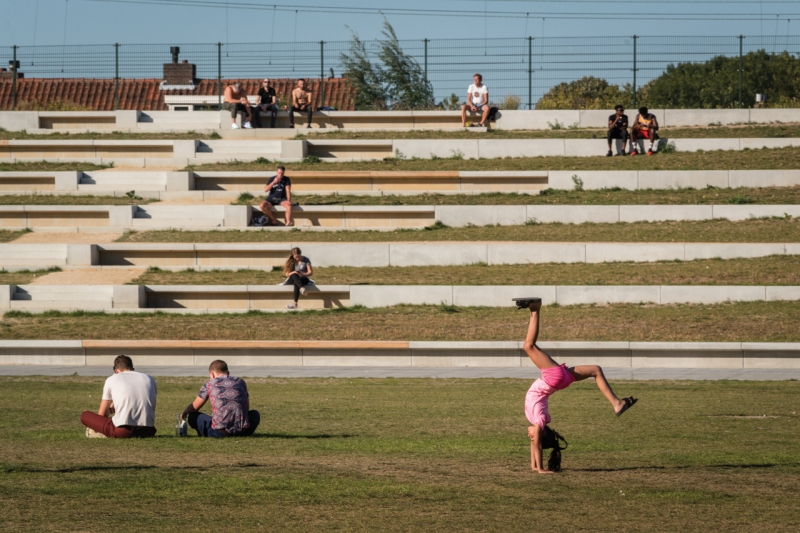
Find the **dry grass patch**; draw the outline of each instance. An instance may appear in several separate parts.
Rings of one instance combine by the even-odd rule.
[[[123,441],[84,438],[79,412],[97,408],[104,378],[1,377],[0,402],[11,406],[0,429],[0,490],[6,503],[0,526],[4,531],[187,531],[209,522],[226,531],[531,531],[531,511],[548,502],[547,529],[554,531],[791,531],[800,519],[800,512],[789,495],[800,492],[800,453],[796,447],[798,382],[614,382],[617,393],[639,397],[637,406],[617,420],[592,383],[578,383],[555,395],[550,403],[554,426],[571,444],[563,454],[564,473],[543,478],[530,472],[523,403],[530,379],[247,379],[251,406],[261,412],[262,422],[254,437],[221,440],[171,437],[174,415],[196,396],[204,378],[157,378],[156,439]],[[778,419],[730,419],[728,415],[780,415]]]
[[[790,187],[741,188],[723,188],[709,187],[702,189],[685,188],[656,190],[628,190],[616,187],[606,189],[581,191],[550,189],[543,190],[537,195],[510,193],[490,193],[475,195],[458,195],[426,194],[409,196],[397,195],[366,196],[339,194],[333,195],[311,195],[293,194],[292,199],[302,205],[571,205],[694,205],[729,204],[800,204],[800,186]],[[237,200],[235,204],[245,205],[253,204],[254,200]]]
[[[632,263],[628,262],[589,264],[482,265],[434,267],[335,267],[315,268],[313,279],[320,285],[357,284],[396,285],[800,285],[800,256],[772,256],[759,258],[722,260],[716,259],[681,262]],[[281,271],[240,270],[236,271],[225,270],[201,271],[188,270],[172,272],[152,268],[130,283],[150,285],[267,285],[281,282],[286,278]]]
[[[533,224],[521,226],[491,226],[452,228],[437,226],[419,230],[408,229],[384,232],[378,231],[303,231],[297,228],[289,231],[183,231],[175,230],[125,233],[118,242],[212,243],[325,242],[559,242],[717,242],[748,243],[766,242],[793,243],[800,242],[800,218],[746,220],[733,222],[726,220],[646,222],[603,224]]]
[[[19,238],[29,232],[21,231],[16,231],[0,230],[0,243],[4,243],[13,241]]]
[[[377,309],[350,308],[282,314],[263,313],[203,315],[144,314],[108,314],[87,312],[31,314],[8,312],[0,322],[0,339],[122,339],[263,340],[384,340],[499,341],[522,340],[525,331],[527,315],[509,308],[456,308],[452,306],[397,306]],[[586,341],[755,342],[800,342],[800,302],[781,301],[736,303],[712,305],[673,305],[547,306],[543,312],[543,326],[540,340]]]
[[[142,205],[150,203],[155,200],[140,197],[133,194],[129,196],[119,196],[71,195],[55,195],[33,194],[31,195],[0,195],[0,205],[73,205],[77,206],[88,205]]]
[[[57,267],[48,269],[32,270],[8,271],[0,270],[0,285],[25,285],[37,280],[37,279],[52,273],[62,271]]]
[[[309,140],[384,139],[591,139],[606,140],[607,128],[572,128],[565,125],[561,128],[544,130],[509,130],[497,129],[482,133],[464,130],[394,131],[390,129],[371,132],[355,132],[344,129],[301,131],[298,136]],[[800,124],[772,124],[764,125],[744,124],[732,126],[663,127],[659,132],[661,138],[777,138],[788,137],[792,138],[800,136]]]
[[[791,170],[800,168],[800,147],[795,147],[733,151],[684,152],[660,153],[652,157],[605,157],[606,146],[604,140],[598,140],[598,157],[567,157],[559,156],[470,160],[462,159],[401,159],[395,158],[379,161],[345,162],[320,162],[286,163],[288,176],[293,171],[390,171],[394,170],[413,171],[481,171],[514,170],[528,171],[535,170],[605,170],[609,171],[638,170],[762,170],[782,169]],[[260,163],[238,161],[190,166],[185,170],[210,171],[274,171],[276,163],[266,160]]]
[[[54,162],[43,161],[39,162],[0,163],[0,172],[38,172],[61,171],[87,171],[108,169],[113,167],[113,165],[99,165],[81,162],[70,162],[60,163]]]
[[[123,140],[203,140],[219,138],[218,134],[199,133],[195,131],[179,132],[166,132],[162,133],[152,132],[129,132],[112,131],[107,133],[99,132],[78,133],[60,132],[55,132],[43,134],[32,134],[25,131],[8,131],[0,129],[0,140]]]

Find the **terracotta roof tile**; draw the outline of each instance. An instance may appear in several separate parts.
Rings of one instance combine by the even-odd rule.
[[[78,107],[101,111],[114,110],[114,80],[57,78],[53,79],[37,78],[26,78],[17,80],[17,104],[38,102],[44,104],[51,102],[61,102],[70,103]],[[204,95],[213,96],[217,94],[217,80],[199,80],[195,90],[160,91],[159,86],[162,80],[158,79],[119,79],[119,109],[136,110],[166,110],[163,95]],[[354,90],[347,80],[340,78],[325,79],[325,105],[342,110],[354,110]],[[11,109],[13,101],[12,88],[12,80],[0,80],[0,109],[5,110]],[[281,101],[288,104],[290,93],[296,80],[276,79],[271,81]],[[238,82],[242,84],[248,94],[256,94],[260,86],[260,79],[231,79],[222,81],[223,88],[228,84]],[[320,79],[309,79],[307,86],[314,96],[316,108],[323,105],[320,101]]]

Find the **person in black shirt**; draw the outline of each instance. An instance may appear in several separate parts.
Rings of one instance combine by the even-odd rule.
[[[612,150],[612,140],[617,139],[622,139],[622,152],[616,155],[625,155],[626,151],[626,145],[629,137],[628,128],[628,117],[624,113],[624,107],[618,104],[615,108],[615,114],[610,115],[608,121],[608,131],[607,135],[608,147],[607,157],[611,157],[613,155]]]
[[[260,114],[262,112],[270,112],[271,118],[270,127],[275,128],[276,116],[278,111],[277,102],[277,96],[274,88],[270,86],[270,79],[264,79],[261,87],[258,92],[259,102],[255,115],[256,126],[260,128],[261,127]]]
[[[278,165],[276,175],[272,177],[264,187],[264,191],[267,192],[267,197],[261,202],[260,207],[261,212],[268,217],[272,225],[277,225],[277,220],[271,210],[271,206],[280,205],[284,207],[286,215],[285,220],[285,226],[293,226],[292,214],[291,191],[291,181],[289,177],[285,175],[285,167]]]

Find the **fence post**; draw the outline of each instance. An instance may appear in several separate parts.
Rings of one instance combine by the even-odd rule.
[[[532,43],[533,37],[527,37],[528,41],[528,104],[528,110],[532,110]]]
[[[637,50],[637,44],[638,36],[634,35],[633,38],[633,109],[635,110],[637,107]]]
[[[217,43],[218,53],[218,74],[217,78],[218,84],[217,82],[218,98],[218,104],[220,111],[222,108],[222,75],[221,70],[222,62],[221,57],[222,59],[221,51],[222,43]]]
[[[320,74],[321,94],[320,107],[325,107],[325,88],[324,65],[324,41],[320,41]]]
[[[119,110],[119,47],[119,43],[115,43],[114,48],[115,46],[115,110]]]
[[[424,48],[424,75],[426,82],[429,81],[428,74],[428,45],[429,39],[425,38],[424,40],[423,38]]]
[[[741,35],[738,37],[739,41],[739,108],[743,108],[743,100],[742,96],[743,88],[743,39],[744,37]]]
[[[17,57],[17,45],[12,45],[13,53],[13,63],[12,86],[12,109],[16,110],[17,106]]]

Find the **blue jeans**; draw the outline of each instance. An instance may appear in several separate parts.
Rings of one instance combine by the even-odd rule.
[[[221,438],[232,436],[251,436],[257,428],[260,422],[260,415],[258,411],[254,410],[248,412],[250,427],[237,434],[224,433],[212,428],[212,418],[208,415],[201,413],[190,413],[188,416],[188,423],[191,428],[196,430],[198,435],[202,437]]]

